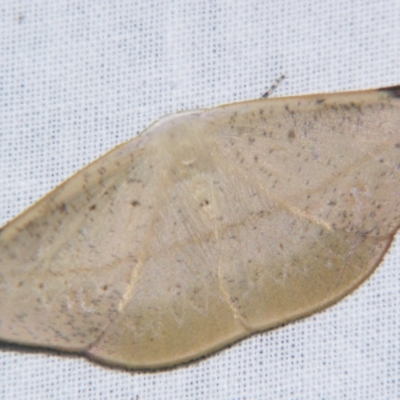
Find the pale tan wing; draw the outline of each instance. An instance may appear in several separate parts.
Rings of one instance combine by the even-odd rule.
[[[74,176],[2,229],[0,239],[0,268],[2,281],[0,295],[0,340],[86,353],[107,363],[131,367],[156,367],[194,358],[209,351],[216,344],[227,343],[243,335],[222,292],[217,273],[218,254],[215,238],[215,221],[210,212],[199,212],[199,199],[211,184],[208,148],[197,136],[202,130],[192,129],[193,115],[198,116],[197,111],[165,118],[151,127],[139,137],[110,152]],[[197,161],[193,166],[193,160],[202,158],[202,165]]]
[[[219,164],[220,180],[215,201],[219,208],[218,247],[221,283],[227,293],[236,316],[249,331],[262,330],[311,313],[337,301],[356,287],[369,276],[382,259],[400,225],[400,88],[388,90],[325,95],[252,102],[212,110],[207,117],[214,127],[212,131],[221,156]]]
[[[149,228],[154,196],[158,189],[156,167],[147,146],[148,135],[120,146],[76,174],[3,228],[0,232],[0,340],[31,345],[43,346],[80,352],[96,340],[113,319],[135,272],[145,242],[151,234]]]

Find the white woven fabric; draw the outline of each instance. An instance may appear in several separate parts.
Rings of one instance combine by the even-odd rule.
[[[284,72],[287,76],[274,95],[366,89],[400,84],[400,2],[383,0],[308,0],[136,1],[113,2],[99,1],[2,1],[0,8],[0,226],[16,215],[74,172],[115,145],[132,137],[162,115],[180,110],[211,107],[228,102],[256,98]],[[18,349],[7,345],[0,346],[0,400],[31,399],[268,399],[399,399],[400,393],[400,235],[377,271],[360,289],[335,306],[314,316],[266,333],[256,335],[199,362],[157,373],[127,372],[98,365],[83,358]]]

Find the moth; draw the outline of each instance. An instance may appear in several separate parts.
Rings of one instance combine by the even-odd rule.
[[[400,226],[400,86],[377,90],[266,99],[224,105],[213,109],[188,111],[164,117],[133,139],[117,147],[74,175],[1,229],[0,234],[0,341],[81,353],[102,363],[129,368],[149,369],[171,366],[203,356],[253,333],[266,330],[314,313],[337,302],[367,279],[382,260]]]

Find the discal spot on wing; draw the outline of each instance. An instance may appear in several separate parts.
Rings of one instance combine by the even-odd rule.
[[[0,230],[0,340],[30,345],[80,352],[102,362],[132,368],[154,368],[172,365],[202,356],[256,331],[264,330],[315,312],[337,301],[354,289],[369,276],[382,259],[400,225],[400,102],[399,87],[384,90],[251,101],[223,106],[214,109],[192,111],[163,118],[136,138],[118,147],[79,172]]]

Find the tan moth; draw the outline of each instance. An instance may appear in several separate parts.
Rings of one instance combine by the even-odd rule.
[[[400,225],[400,87],[379,90],[258,100],[226,105],[208,110],[196,110],[164,117],[135,138],[117,147],[76,174],[2,228],[0,232],[0,341],[78,352],[104,363],[131,368],[155,368],[173,365],[200,357],[257,331],[263,331],[320,310],[336,302],[361,284],[380,263]]]

